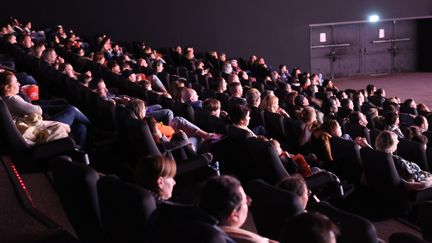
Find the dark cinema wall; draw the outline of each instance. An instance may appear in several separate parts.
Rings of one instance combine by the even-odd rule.
[[[50,0],[28,1],[16,1],[10,0],[2,2],[1,20],[5,20],[9,16],[15,16],[24,20],[32,20],[35,26],[54,26],[61,23],[66,28],[72,28],[82,35],[90,35],[96,33],[106,33],[116,40],[143,40],[155,47],[167,47],[179,44],[185,46],[194,46],[197,51],[214,49],[220,52],[226,52],[232,57],[248,57],[252,53],[265,57],[268,63],[274,66],[281,63],[287,64],[291,67],[299,66],[307,71],[310,67],[309,36],[309,24],[349,21],[364,20],[372,12],[379,14],[382,19],[432,15],[432,0],[408,0],[333,0],[321,1],[313,0],[293,1],[271,0],[267,1],[257,0],[222,0],[218,1],[194,0],[182,0],[170,1],[164,0],[146,1],[140,0],[106,1],[96,0],[54,1]]]

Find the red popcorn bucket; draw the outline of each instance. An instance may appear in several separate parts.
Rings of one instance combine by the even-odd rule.
[[[21,91],[30,98],[30,100],[34,101],[35,100],[39,100],[39,89],[38,85],[37,85],[31,84],[33,85],[25,85],[21,87]]]

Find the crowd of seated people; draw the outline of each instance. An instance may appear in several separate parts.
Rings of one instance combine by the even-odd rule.
[[[392,154],[397,150],[397,138],[424,144],[425,152],[429,147],[428,140],[430,132],[428,125],[432,114],[424,103],[417,105],[412,98],[401,103],[397,97],[386,98],[386,91],[370,84],[365,90],[339,90],[332,80],[321,80],[319,75],[303,72],[297,67],[290,73],[283,63],[278,70],[267,65],[264,58],[252,55],[249,61],[237,58],[228,58],[226,54],[213,51],[197,56],[193,47],[169,49],[158,51],[140,41],[134,50],[129,50],[112,41],[108,35],[98,35],[92,40],[82,40],[73,31],[67,32],[60,26],[45,34],[45,40],[34,34],[30,25],[23,26],[14,21],[13,26],[8,25],[1,29],[2,42],[21,47],[27,54],[44,61],[57,70],[116,106],[123,106],[132,111],[137,119],[146,123],[155,142],[161,150],[186,146],[194,152],[212,152],[212,144],[233,137],[239,147],[254,139],[270,145],[283,169],[293,175],[301,173],[295,160],[287,162],[294,154],[301,155],[308,166],[330,171],[348,183],[354,178],[344,178],[339,173],[339,165],[334,163],[331,139],[341,138],[352,143],[360,149],[366,147]],[[40,101],[39,106],[20,98],[19,84],[29,84],[27,73],[20,81],[18,74],[2,70],[0,81],[1,94],[14,118],[32,113],[48,115],[47,119],[62,122],[70,126],[77,144],[84,148],[90,135],[87,130],[93,123],[81,111],[64,101],[60,104]],[[161,157],[153,160],[142,159],[135,165],[135,182],[155,193],[157,200],[167,201],[175,184],[176,161]],[[206,212],[219,220],[219,226],[235,240],[244,234],[257,239],[244,242],[265,242],[266,238],[237,229],[244,223],[248,200],[239,182],[229,177],[221,177],[207,183],[233,183],[228,189],[239,191],[217,191],[227,197],[237,197],[227,209],[216,208],[224,213],[210,211]],[[430,172],[421,170],[414,162],[401,157],[394,157],[395,166],[400,176],[410,190],[422,190],[430,187]],[[172,104],[182,107],[189,107],[197,114],[200,109],[207,110],[208,114],[227,126],[227,130],[205,130],[194,124],[196,115],[188,118],[180,116]],[[332,232],[324,242],[333,242],[339,231],[327,219],[319,215],[292,218],[300,222],[310,220],[319,222]],[[207,205],[201,201],[200,207],[217,207],[216,201],[208,199]],[[136,92],[124,87],[137,87],[146,94],[136,98]],[[280,124],[280,134],[272,134],[270,125]],[[202,199],[209,195],[211,188],[203,192]],[[204,142],[209,141],[210,146],[200,146]],[[236,148],[230,148],[229,153],[236,153]],[[260,178],[259,170],[253,177]],[[169,102],[163,103],[161,98],[166,98]],[[304,191],[298,198],[306,197]],[[242,171],[235,171],[240,178]],[[266,158],[259,163],[267,164]],[[222,168],[226,161],[220,161]],[[276,123],[270,119],[278,119]]]

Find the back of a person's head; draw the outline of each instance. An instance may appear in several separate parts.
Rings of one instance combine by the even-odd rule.
[[[415,117],[413,121],[413,125],[420,127],[424,124],[425,124],[427,120],[426,119],[424,116],[420,115],[419,115]]]
[[[388,112],[387,112],[385,116],[385,124],[388,126],[396,125],[396,122],[398,118],[398,114],[396,112],[392,111]]]
[[[385,91],[381,88],[380,88],[376,90],[375,93],[376,96],[383,96],[384,92]]]
[[[337,128],[339,124],[338,124],[337,120],[335,120],[329,119],[331,120],[327,120],[321,125],[321,129],[326,132],[330,134],[334,134],[333,133]]]
[[[220,101],[214,98],[209,98],[205,99],[202,105],[203,108],[212,112],[217,110],[220,109],[221,106]]]
[[[247,106],[241,105],[235,105],[230,109],[229,113],[232,123],[237,124],[239,124],[241,120],[245,119],[245,118],[250,111],[250,110]]]
[[[372,84],[368,84],[366,88],[367,93],[371,95],[372,93],[373,95],[373,93],[376,88],[376,86]]]
[[[245,96],[246,100],[249,105],[255,105],[258,101],[258,106],[260,100],[261,94],[258,90],[254,88],[251,88],[246,92]]]
[[[282,231],[282,235],[280,241],[282,243],[336,243],[336,237],[339,233],[339,231],[335,224],[328,218],[320,213],[309,212],[300,214],[288,220],[284,226]]]
[[[393,132],[384,130],[385,131],[381,131],[376,138],[375,143],[376,150],[388,153],[393,153],[397,148],[397,135],[394,133]]]
[[[290,192],[298,196],[299,197],[303,196],[305,188],[304,186],[306,183],[302,176],[300,174],[296,174],[292,176],[288,176],[284,178],[276,185],[277,187]]]
[[[224,225],[233,210],[237,208],[241,205],[242,200],[242,196],[239,190],[241,183],[235,178],[231,176],[223,175],[225,176],[217,176],[209,178],[205,183],[202,189],[199,205],[199,207],[218,220],[221,225]]]

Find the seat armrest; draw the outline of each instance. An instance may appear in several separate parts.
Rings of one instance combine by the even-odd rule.
[[[74,150],[75,146],[75,142],[71,138],[67,137],[68,138],[64,138],[48,142],[43,144],[39,144],[32,147],[32,151],[33,153],[32,155],[35,161],[51,158],[51,157],[66,154],[69,152]]]

